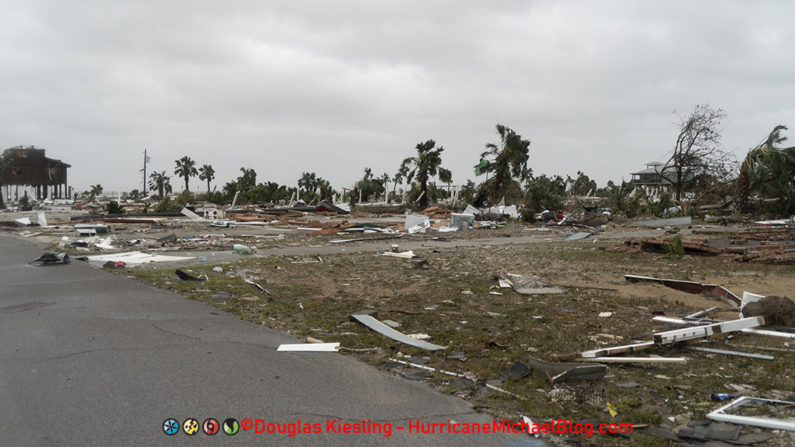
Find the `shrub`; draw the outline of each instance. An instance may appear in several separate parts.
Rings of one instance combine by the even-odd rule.
[[[117,201],[110,201],[106,206],[106,212],[109,214],[123,214],[126,212],[125,211],[124,207],[120,205]]]

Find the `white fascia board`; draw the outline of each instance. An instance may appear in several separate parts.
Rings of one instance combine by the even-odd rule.
[[[765,428],[791,431],[795,431],[795,419],[778,419],[759,417],[744,416],[725,413],[728,411],[734,410],[744,405],[754,402],[766,402],[784,405],[795,405],[795,402],[790,402],[743,396],[720,408],[719,408],[705,416],[712,420],[737,424],[740,425],[747,425]]]
[[[659,345],[670,344],[682,341],[709,337],[713,335],[738,331],[743,329],[756,327],[764,324],[764,317],[750,317],[741,319],[679,329],[654,334],[654,343]]]
[[[283,344],[278,347],[276,351],[313,352],[337,352],[340,348],[340,342],[335,342],[333,343],[313,343],[291,344]]]

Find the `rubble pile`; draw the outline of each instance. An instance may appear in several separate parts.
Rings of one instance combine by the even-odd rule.
[[[691,236],[681,238],[682,246],[686,254],[718,256],[742,262],[752,262],[770,264],[795,264],[795,227],[771,228],[761,227],[738,230],[693,230]],[[636,239],[632,238],[625,240],[623,245],[612,249],[617,252],[646,251],[665,253],[674,242],[674,236],[668,235],[657,237]]]

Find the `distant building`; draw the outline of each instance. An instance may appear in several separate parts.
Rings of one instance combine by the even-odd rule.
[[[0,173],[0,185],[5,186],[5,197],[10,198],[11,186],[15,186],[15,199],[19,199],[19,187],[22,186],[24,191],[28,188],[35,192],[35,199],[60,198],[67,198],[72,197],[67,182],[67,169],[72,166],[57,159],[46,158],[44,149],[31,146],[18,146],[3,150]]]
[[[637,188],[641,188],[650,197],[657,197],[660,193],[671,190],[672,183],[659,175],[663,172],[664,164],[659,162],[651,162],[646,164],[646,169],[638,172],[631,173],[632,178],[630,182]],[[673,168],[668,166],[665,171],[671,172]]]

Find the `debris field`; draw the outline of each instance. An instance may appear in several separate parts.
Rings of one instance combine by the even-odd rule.
[[[438,208],[425,218],[392,215],[297,212],[276,216],[228,215],[224,224],[195,218],[83,219],[79,233],[68,216],[47,216],[45,227],[18,223],[3,228],[42,247],[44,255],[33,264],[47,269],[82,260],[212,305],[256,323],[293,334],[302,344],[282,346],[281,351],[319,351],[331,355],[350,355],[375,366],[470,400],[477,409],[497,417],[633,423],[633,434],[560,437],[541,435],[551,445],[795,445],[795,340],[793,292],[795,288],[794,233],[791,223],[783,226],[690,224],[675,227],[635,225],[632,221],[587,226],[523,224],[515,220],[461,220]],[[668,250],[678,235],[685,253]]]

